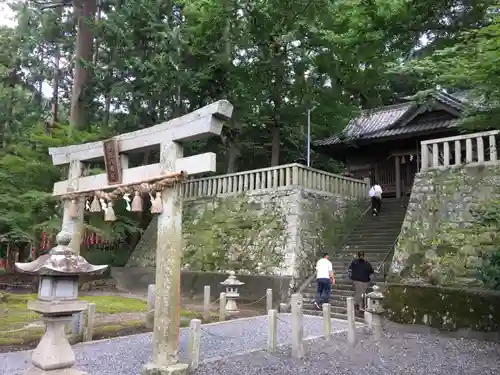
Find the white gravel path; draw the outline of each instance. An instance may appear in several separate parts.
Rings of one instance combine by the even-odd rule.
[[[399,332],[389,329],[378,344],[374,344],[369,336],[359,333],[357,345],[353,348],[347,345],[346,333],[340,333],[334,336],[330,342],[326,342],[322,339],[307,341],[305,345],[305,357],[299,360],[291,358],[289,347],[282,347],[274,354],[264,351],[260,351],[203,364],[193,375],[269,375],[273,374],[284,375],[500,375],[500,343],[466,339],[453,338],[440,334]]]
[[[151,333],[147,333],[75,345],[74,348],[77,360],[77,366],[91,375],[139,375],[143,364],[147,362],[151,354]],[[237,354],[265,348],[267,341],[267,316],[255,317],[210,324],[202,326],[201,349],[201,360],[212,362],[224,356]],[[30,351],[23,351],[0,354],[0,375],[21,375],[30,365]],[[322,336],[322,317],[304,315],[304,337],[309,338]],[[278,324],[278,344],[290,344],[291,336],[290,314],[280,314]],[[182,328],[180,338],[181,358],[185,358],[188,336],[188,329]],[[347,322],[332,318],[332,332],[341,332],[347,330]]]

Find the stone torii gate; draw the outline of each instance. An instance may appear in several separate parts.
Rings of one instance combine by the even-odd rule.
[[[95,192],[118,189],[163,180],[166,176],[185,171],[191,175],[216,170],[216,154],[208,153],[183,158],[183,149],[181,143],[201,139],[220,134],[224,123],[232,116],[233,106],[227,101],[221,100],[186,115],[152,127],[129,133],[119,135],[110,140],[48,149],[54,165],[70,164],[68,179],[54,184],[53,195],[64,199],[64,212],[62,229],[72,234],[71,248],[78,253],[83,229],[84,204],[85,195],[91,195]],[[162,209],[158,219],[158,233],[156,257],[156,291],[153,338],[153,351],[151,362],[144,366],[142,375],[187,374],[187,365],[178,362],[178,356],[180,316],[180,271],[182,251],[182,186],[178,181],[164,187],[161,193]],[[142,151],[160,146],[160,163],[129,168],[127,153]],[[84,163],[105,158],[106,173],[90,176],[82,176]],[[73,205],[70,215],[69,204]]]

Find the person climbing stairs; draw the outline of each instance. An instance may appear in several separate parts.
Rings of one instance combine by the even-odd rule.
[[[341,251],[335,253],[331,252],[329,258],[332,263],[336,282],[332,287],[330,299],[332,318],[347,319],[346,298],[355,294],[353,284],[348,275],[348,267],[359,251],[364,252],[366,258],[376,271],[391,250],[401,230],[406,211],[406,200],[391,198],[384,198],[384,209],[379,216],[373,216],[370,211],[364,216],[348,237]],[[315,279],[303,291],[304,301],[304,314],[322,314],[315,306],[313,302],[316,291]],[[375,274],[371,281],[383,282],[383,274]],[[387,258],[387,263],[393,260]]]

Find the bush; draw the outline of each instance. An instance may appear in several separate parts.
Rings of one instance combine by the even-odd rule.
[[[81,255],[86,259],[89,263],[97,265],[108,265],[111,267],[123,267],[127,262],[130,256],[131,252],[127,249],[119,248],[113,251],[109,251],[97,249],[93,249],[82,251]]]
[[[495,252],[485,256],[485,263],[482,268],[479,269],[479,276],[486,286],[492,289],[500,290],[500,249]]]

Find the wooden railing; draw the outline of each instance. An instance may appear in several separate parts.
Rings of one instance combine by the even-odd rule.
[[[311,168],[306,167],[300,164],[288,164],[274,167],[197,179],[189,180],[184,183],[183,190],[183,197],[188,199],[192,198],[218,196],[221,195],[235,195],[249,191],[254,191],[270,189],[276,189],[291,186],[299,186],[308,189],[335,194],[347,197],[360,198],[367,196],[368,185],[365,181],[334,174]]]
[[[497,143],[499,142],[500,130],[491,131],[457,136],[438,139],[427,140],[421,142],[421,171],[438,168],[446,168],[454,166],[466,165],[493,164],[498,163]]]

